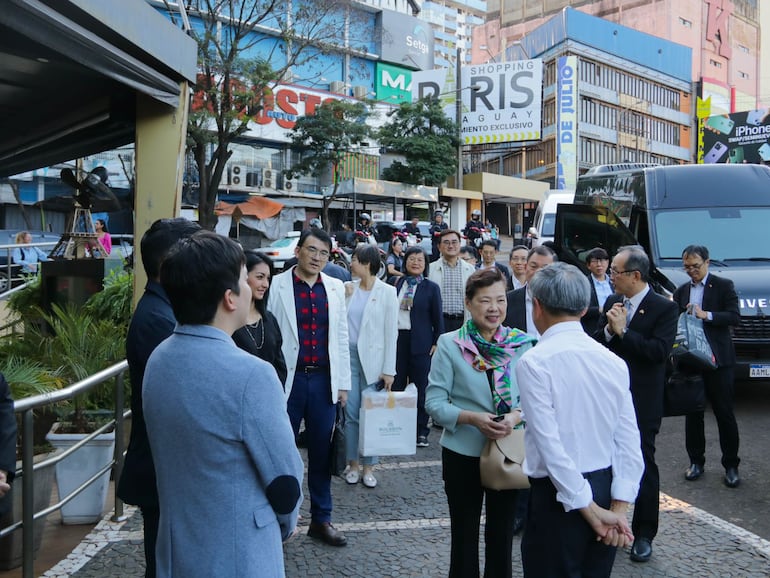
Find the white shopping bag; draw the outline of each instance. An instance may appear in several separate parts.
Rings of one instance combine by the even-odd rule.
[[[416,449],[417,389],[414,384],[409,384],[403,392],[378,391],[373,388],[368,388],[363,391],[359,420],[359,453],[364,456],[415,455]]]

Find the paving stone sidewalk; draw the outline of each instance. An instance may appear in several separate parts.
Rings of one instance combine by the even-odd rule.
[[[439,577],[447,575],[449,552],[449,519],[441,478],[440,451],[436,442],[438,435],[435,429],[431,435],[431,448],[419,449],[416,456],[383,459],[377,471],[378,485],[374,490],[361,485],[349,486],[340,478],[333,478],[334,524],[348,536],[348,547],[332,549],[305,536],[309,515],[309,500],[302,506],[303,532],[285,546],[286,571],[289,578],[322,577]],[[660,532],[654,543],[654,556],[648,564],[637,564],[630,561],[627,552],[618,552],[613,575],[624,577],[765,577],[770,575],[770,542],[687,504],[662,494]],[[111,523],[108,515],[67,559],[43,575],[49,578],[58,577],[94,578],[143,576],[143,549],[140,513],[128,508],[129,520],[121,524]],[[514,541],[514,576],[521,576],[519,538]]]

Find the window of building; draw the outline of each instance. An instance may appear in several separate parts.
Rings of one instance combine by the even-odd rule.
[[[722,68],[722,63],[717,61],[713,59],[710,59],[710,64],[715,67],[718,68]]]
[[[738,45],[738,49],[742,52],[748,54],[749,52],[749,48],[743,45],[739,44]]]
[[[679,21],[681,25],[687,28],[692,28],[692,21],[686,19],[682,17],[679,17]]]
[[[739,77],[743,79],[747,79],[749,78],[749,74],[745,72],[741,71],[738,71],[738,73]]]

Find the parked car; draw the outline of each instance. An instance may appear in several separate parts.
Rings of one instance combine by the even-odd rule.
[[[295,256],[295,250],[301,233],[296,231],[287,232],[287,237],[280,238],[274,241],[268,246],[255,249],[258,252],[270,257],[276,270],[283,270],[286,261]]]

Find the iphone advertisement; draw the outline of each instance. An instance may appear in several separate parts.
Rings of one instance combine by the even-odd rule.
[[[770,109],[761,109],[722,115],[711,116],[703,120],[704,129],[702,157],[698,162],[707,163],[742,163],[763,164],[770,163]]]

